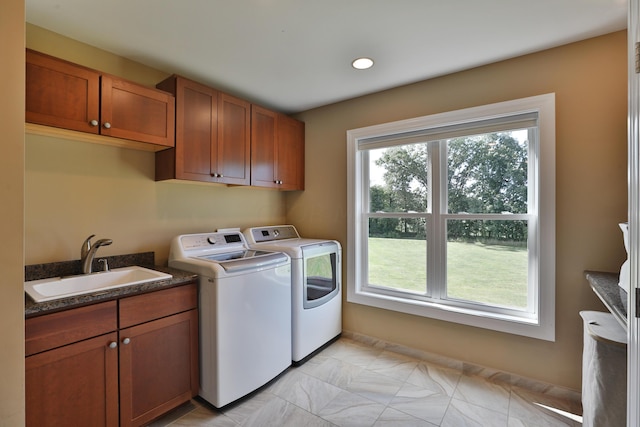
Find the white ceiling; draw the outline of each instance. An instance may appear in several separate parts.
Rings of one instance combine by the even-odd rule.
[[[88,0],[26,0],[27,22],[170,73],[177,73],[269,107],[288,113],[297,112],[366,94],[434,77],[624,29],[627,23],[627,0]],[[375,60],[374,68],[366,71],[354,70],[349,63],[358,56],[369,56]]]

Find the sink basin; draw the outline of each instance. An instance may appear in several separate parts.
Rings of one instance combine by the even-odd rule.
[[[105,272],[100,272],[84,275],[65,277],[57,277],[39,280],[25,282],[24,285],[25,292],[37,302],[47,301],[122,287],[154,281],[170,279],[172,275],[138,266],[133,266],[129,267],[118,268]]]

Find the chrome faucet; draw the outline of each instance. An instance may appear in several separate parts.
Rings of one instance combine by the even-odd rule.
[[[81,259],[83,274],[88,274],[92,273],[92,263],[98,248],[102,246],[106,246],[111,244],[114,242],[110,239],[101,239],[92,244],[91,243],[91,239],[96,235],[91,235],[84,241],[81,250]]]

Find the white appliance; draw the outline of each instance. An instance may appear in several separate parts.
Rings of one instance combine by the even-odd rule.
[[[619,276],[619,286],[623,289],[628,293],[630,289],[629,285],[630,279],[630,272],[629,249],[628,223],[620,223],[619,226],[622,231],[623,235],[623,241],[625,249],[627,254],[627,258],[623,264],[622,264]]]
[[[284,253],[249,250],[243,235],[238,231],[181,235],[174,238],[171,244],[168,265],[172,267],[199,274],[200,360],[200,396],[216,407],[220,408],[256,390],[291,366],[291,269],[290,258]]]
[[[302,361],[320,348],[340,335],[342,331],[341,311],[342,301],[341,270],[341,246],[339,242],[332,240],[301,238],[294,225],[282,225],[278,226],[254,227],[243,231],[250,247],[257,250],[281,251],[291,256],[292,276],[292,345],[291,357],[293,362],[297,363]]]

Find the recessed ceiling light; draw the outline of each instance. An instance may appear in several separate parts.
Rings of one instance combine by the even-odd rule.
[[[365,57],[355,59],[352,63],[352,66],[357,69],[362,70],[370,68],[373,66],[374,62],[372,59]]]

